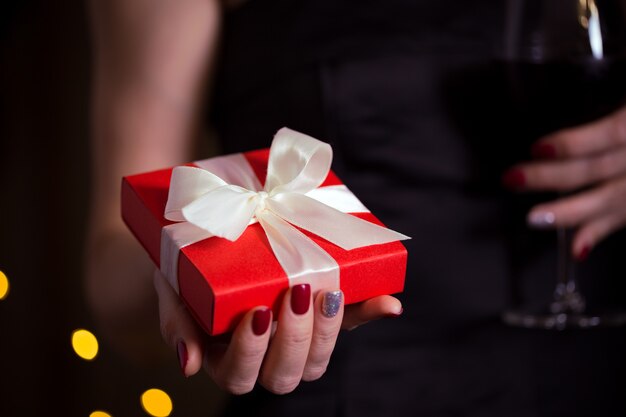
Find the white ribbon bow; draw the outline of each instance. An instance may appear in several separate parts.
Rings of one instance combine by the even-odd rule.
[[[313,290],[339,286],[339,267],[331,256],[294,226],[307,230],[346,250],[405,239],[409,237],[346,213],[368,211],[344,185],[318,188],[327,177],[332,159],[332,149],[328,144],[287,128],[282,128],[275,136],[271,146],[266,181],[263,188],[242,154],[197,162],[202,168],[180,166],[173,169],[165,214],[165,218],[176,223],[165,227],[162,232],[161,255],[161,270],[178,292],[177,265],[178,253],[182,247],[212,236],[216,236],[236,241],[249,225],[258,221],[264,230],[275,256],[290,280],[290,285],[305,282],[312,284]]]

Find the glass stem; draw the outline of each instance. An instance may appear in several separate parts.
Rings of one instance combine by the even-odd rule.
[[[557,228],[558,250],[557,283],[554,293],[554,298],[550,308],[552,313],[556,314],[581,313],[585,310],[585,301],[578,289],[575,272],[575,266],[571,251],[572,230],[561,227]]]

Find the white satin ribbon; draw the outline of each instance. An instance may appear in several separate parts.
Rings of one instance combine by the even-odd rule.
[[[346,250],[407,239],[404,235],[345,213],[368,212],[362,203],[343,185],[320,187],[328,174],[332,159],[332,149],[328,144],[287,128],[282,128],[275,136],[271,146],[265,187],[262,188],[258,179],[244,156],[240,154],[230,155],[196,162],[197,167],[181,166],[173,169],[165,215],[166,219],[177,222],[163,228],[161,242],[161,270],[175,290],[179,292],[177,275],[179,250],[184,247],[215,235],[233,241],[237,240],[249,225],[258,221],[264,230],[274,254],[290,280],[290,285],[307,282],[314,290],[339,287],[339,267],[332,257],[294,226],[307,230]]]

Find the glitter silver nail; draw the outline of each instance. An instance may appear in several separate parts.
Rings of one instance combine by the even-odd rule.
[[[341,305],[342,299],[342,292],[338,290],[336,291],[330,291],[325,293],[322,304],[322,311],[323,315],[329,318],[335,317],[339,311]]]
[[[540,228],[538,229],[552,227],[555,223],[555,217],[554,213],[550,212],[531,212],[528,217],[528,223],[531,227]]]

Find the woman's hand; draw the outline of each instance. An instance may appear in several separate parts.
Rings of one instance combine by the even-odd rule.
[[[535,206],[530,211],[527,218],[529,225],[540,228],[565,227],[574,227],[578,229],[572,241],[572,253],[579,260],[585,259],[591,249],[607,236],[626,225],[626,106],[602,119],[579,127],[562,130],[541,139],[534,145],[532,151],[536,159],[516,166],[507,171],[503,178],[504,183],[511,188],[533,191],[558,191],[572,193],[561,198]]]
[[[209,337],[204,334],[161,273],[155,271],[154,282],[158,296],[162,335],[168,344],[177,351],[183,375],[189,376],[198,372],[202,366],[219,386],[233,394],[243,394],[252,390],[257,382],[273,393],[284,394],[293,391],[301,381],[311,381],[320,378],[325,372],[341,328],[351,329],[368,321],[387,316],[399,316],[402,311],[401,303],[395,297],[383,296],[344,308],[342,291],[321,291],[313,298],[308,284],[297,285],[289,289],[284,297],[277,322],[272,327],[272,311],[266,307],[256,307],[245,315],[228,340],[221,336]]]

